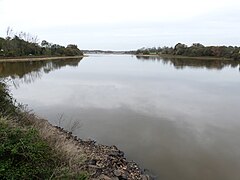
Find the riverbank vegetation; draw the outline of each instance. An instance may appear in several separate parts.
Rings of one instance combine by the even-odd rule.
[[[174,68],[179,69],[183,69],[187,67],[196,68],[200,68],[200,69],[204,68],[209,69],[221,70],[224,68],[228,67],[235,68],[239,67],[240,63],[240,61],[226,60],[220,60],[216,58],[196,58],[181,56],[170,56],[166,55],[156,56],[143,56],[139,55],[141,56],[136,56],[137,59],[143,61],[156,61],[160,62],[164,64],[168,64],[174,66]]]
[[[0,58],[13,57],[20,57],[39,56],[43,57],[56,56],[79,56],[83,55],[82,51],[78,49],[77,45],[71,44],[67,45],[66,47],[48,42],[46,40],[42,40],[40,44],[38,37],[32,35],[28,33],[20,32],[19,33],[15,32],[10,28],[7,29],[7,34],[6,38],[0,37]]]
[[[172,55],[177,56],[196,57],[206,57],[228,59],[236,60],[240,60],[240,47],[234,46],[205,46],[199,43],[195,43],[190,46],[181,43],[177,43],[174,47],[161,47],[155,48],[157,47],[149,48],[142,48],[137,50],[136,53],[138,55]]]
[[[45,137],[47,133],[39,130],[39,125],[43,126],[42,122],[33,121],[33,119],[37,117],[28,113],[24,112],[22,107],[15,102],[11,96],[4,82],[0,81],[0,86],[0,179],[87,179],[87,175],[75,168],[73,158],[72,156],[66,156],[66,152],[61,148],[53,146],[53,139],[49,138],[44,138],[43,133],[45,133]],[[75,161],[80,161],[79,157],[75,157]],[[69,159],[71,159],[71,163]]]

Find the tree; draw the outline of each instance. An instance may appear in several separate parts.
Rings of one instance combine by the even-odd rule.
[[[179,43],[175,45],[174,50],[174,54],[177,55],[183,55],[185,52],[187,48],[187,45],[180,43]]]
[[[51,47],[51,44],[46,41],[47,40],[42,40],[41,45],[43,47],[47,48]]]

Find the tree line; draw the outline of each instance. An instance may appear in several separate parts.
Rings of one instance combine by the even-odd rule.
[[[150,61],[148,60],[154,61],[158,61],[163,63],[164,64],[168,64],[172,65],[177,69],[182,69],[186,67],[197,68],[203,68],[220,70],[226,67],[236,68],[240,65],[240,61],[236,61],[222,60],[221,61],[214,59],[206,59],[203,61],[199,61],[198,59],[186,58],[176,58],[170,57],[152,56],[136,56],[137,59],[143,61]],[[240,69],[239,70],[240,72]]]
[[[32,56],[74,56],[83,55],[82,51],[78,49],[77,45],[71,44],[67,45],[66,47],[56,44],[50,43],[45,40],[43,40],[40,44],[37,36],[33,36],[28,33],[21,32],[19,33],[14,33],[13,30],[8,28],[7,33],[7,37],[5,38],[0,37],[0,58],[7,57],[11,57]]]
[[[173,55],[177,55],[193,57],[212,57],[227,58],[236,60],[240,60],[240,47],[234,46],[205,46],[199,43],[195,43],[190,46],[181,43],[177,43],[174,47],[165,47],[167,46],[162,47],[144,48],[138,49],[135,54],[141,55],[139,54],[147,55],[156,54],[160,55],[162,54]]]

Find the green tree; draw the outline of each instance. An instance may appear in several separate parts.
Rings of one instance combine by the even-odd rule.
[[[177,55],[183,55],[185,52],[187,48],[187,45],[180,43],[179,43],[175,45],[174,50],[174,54]]]

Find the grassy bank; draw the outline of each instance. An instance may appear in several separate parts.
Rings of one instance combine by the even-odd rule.
[[[51,57],[34,57],[28,56],[30,57],[26,57],[12,58],[8,58],[0,59],[0,62],[20,62],[35,61],[40,61],[51,60],[66,59],[72,59],[81,58],[85,56],[67,56],[53,57],[49,56]]]
[[[46,125],[47,125],[46,121],[38,119],[32,114],[23,110],[21,106],[17,104],[9,94],[7,87],[3,82],[0,82],[0,159],[0,179],[87,179],[86,173],[77,168],[76,164],[81,162],[83,158],[79,152],[77,157],[75,152],[68,153],[66,147],[71,148],[65,144],[60,142],[62,139],[58,141],[54,133],[50,133]]]

